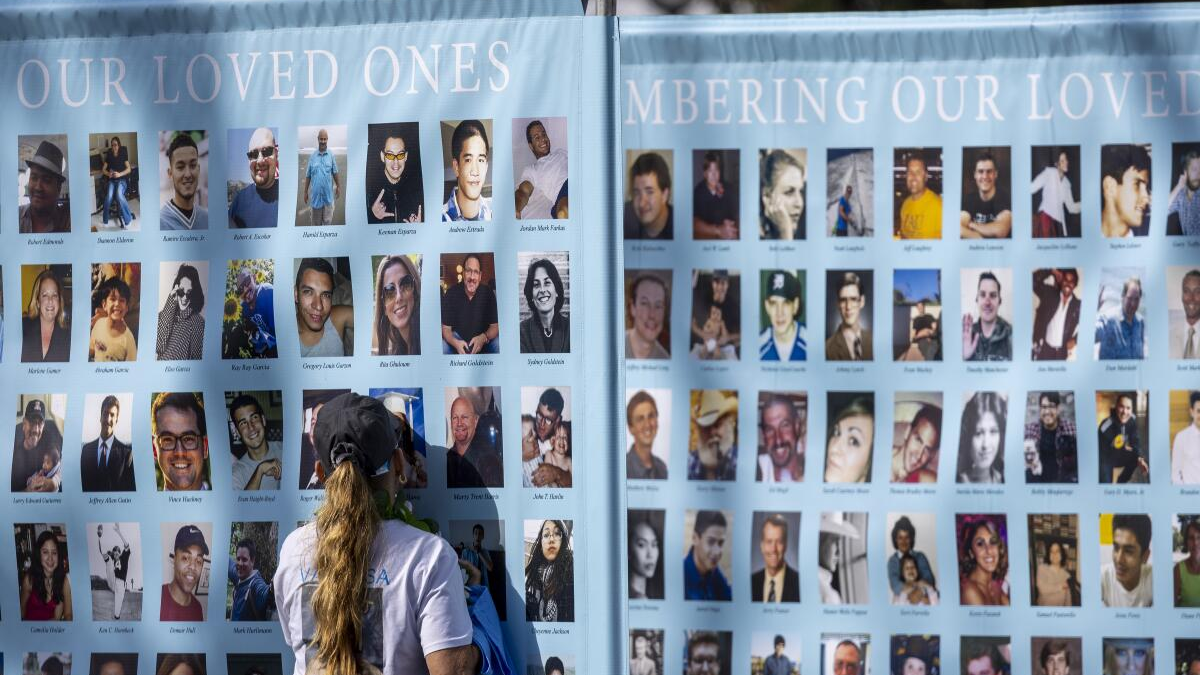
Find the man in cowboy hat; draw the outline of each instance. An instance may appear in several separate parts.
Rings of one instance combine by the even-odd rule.
[[[70,219],[69,208],[58,201],[62,187],[67,179],[65,172],[65,161],[61,148],[47,140],[43,140],[39,145],[35,155],[25,161],[29,171],[26,189],[29,199],[29,203],[19,208],[19,231],[26,234],[39,233],[70,232]]]
[[[715,480],[732,481],[736,479],[737,448],[737,411],[738,405],[736,392],[729,390],[702,390],[693,393],[692,419],[696,429],[691,438],[688,460],[688,480]]]

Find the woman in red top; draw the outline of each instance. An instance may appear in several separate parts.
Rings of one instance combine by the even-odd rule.
[[[20,601],[22,620],[36,621],[55,620],[70,621],[73,617],[71,587],[66,571],[65,558],[60,548],[56,534],[48,529],[37,538],[35,548],[37,557],[22,577],[20,592]]]

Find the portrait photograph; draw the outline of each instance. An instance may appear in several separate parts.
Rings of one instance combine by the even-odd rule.
[[[674,239],[672,178],[673,170],[673,150],[625,150],[625,190],[623,212],[623,235],[625,240],[656,240],[669,241]]]
[[[739,271],[726,269],[698,270],[692,271],[692,305],[689,350],[693,359],[704,360],[737,360],[740,355],[740,307],[741,277]]]
[[[1080,146],[1032,146],[1031,151],[1031,192],[1032,238],[1077,238],[1081,237],[1080,172]]]
[[[960,225],[960,239],[1010,239],[1012,235],[1011,147],[1004,146],[963,148]]]
[[[777,483],[800,482],[804,481],[808,422],[808,396],[806,392],[784,391],[760,391],[756,410],[758,422],[758,446],[756,458],[756,482]]]
[[[573,486],[571,388],[565,387],[521,387],[521,398],[522,482],[525,488],[568,488]]]
[[[511,129],[513,144],[512,164],[514,180],[515,217],[519,220],[538,220],[565,219],[569,217],[568,180],[569,169],[568,152],[568,123],[566,117],[513,118]],[[525,143],[519,141],[523,136]]]
[[[141,223],[138,140],[135,132],[89,133],[89,169],[93,198],[90,219],[91,232],[102,232],[139,231]]]
[[[759,298],[760,302],[758,350],[759,359],[763,361],[807,361],[807,306],[806,299],[807,275],[805,270],[764,269],[759,272]]]
[[[738,150],[719,150],[693,150],[691,166],[695,184],[693,190],[693,240],[738,240],[740,236],[739,199],[739,177],[740,163]]]
[[[88,346],[88,362],[136,362],[140,320],[141,263],[127,263],[92,263],[91,268],[91,297],[90,334]]]
[[[156,666],[155,675],[207,675],[206,664],[206,655],[202,653],[158,653],[156,659]]]
[[[180,262],[162,262],[159,267],[158,288],[158,315],[156,325],[156,358],[161,361],[190,360],[201,360],[203,356],[204,330],[204,308],[207,291],[209,264],[207,260]]]
[[[525,599],[526,621],[531,622],[575,622],[574,602],[573,522],[569,520],[525,520],[523,524],[523,547],[525,566]]]
[[[894,396],[893,425],[890,472],[890,483],[936,483],[939,474],[940,446],[943,434],[944,395],[940,392],[919,392],[897,391]]]
[[[404,464],[402,471],[404,489],[419,489],[428,487],[428,467],[423,388],[390,387],[388,388],[373,388],[368,391],[369,396],[380,400],[384,406],[400,423],[398,433]]]
[[[1026,484],[1053,483],[1074,484],[1078,482],[1078,420],[1076,410],[1076,397],[1073,391],[1048,391],[1029,391],[1025,403],[1023,442],[1023,454]]]
[[[152,446],[155,463],[156,486],[158,491],[211,491],[211,468],[203,396],[203,392],[164,392],[152,394],[150,413]]]
[[[1011,591],[1009,581],[1009,567],[1007,519],[1005,514],[955,514],[957,556],[960,587],[959,592],[960,604],[964,606],[1009,606],[1011,602]]]
[[[835,511],[821,513],[819,526],[817,571],[820,602],[825,605],[860,604],[869,604],[868,531],[868,512]]]
[[[229,129],[227,133],[227,157],[226,162],[228,229],[275,228],[278,223],[278,216],[280,180],[279,133],[277,127]]]
[[[92,652],[90,659],[89,675],[137,675],[138,653],[110,653]]]
[[[1077,357],[1078,331],[1082,300],[1082,271],[1077,268],[1043,268],[1032,271],[1032,306],[1033,312],[1032,361],[1074,361]]]
[[[207,606],[210,590],[212,557],[209,546],[213,541],[213,527],[211,522],[164,522],[159,526],[162,545],[162,560],[161,575],[164,582],[161,589],[160,621],[204,621],[208,615]]]
[[[23,662],[22,675],[71,675],[72,655],[68,652],[25,652]]]
[[[894,148],[894,161],[892,169],[893,191],[893,238],[899,240],[937,240],[942,238],[942,199],[944,194],[943,175],[943,153],[940,147]]]
[[[625,359],[670,359],[671,331],[670,325],[672,272],[668,269],[626,269],[624,281],[625,291]]]
[[[626,455],[626,480],[667,480],[670,460],[670,424],[672,409],[671,389],[652,389],[630,388],[626,390],[626,416],[627,430],[625,441],[628,447]]]
[[[875,421],[875,392],[843,392],[829,391],[827,395],[827,417],[826,430],[827,440],[825,456],[824,483],[871,483]]]
[[[1099,360],[1139,360],[1148,357],[1145,309],[1143,301],[1143,282],[1146,277],[1146,269],[1141,267],[1103,267],[1101,271],[1096,316],[1094,357]]]
[[[758,155],[760,190],[760,197],[758,205],[760,225],[759,240],[806,240],[806,194],[808,159],[808,151],[804,148],[785,149],[777,148],[759,149]]]
[[[570,317],[571,313],[570,292],[570,269],[568,251],[556,252],[518,252],[517,257],[517,288],[521,289],[521,298],[518,302],[520,349],[522,354],[551,353],[570,353]]]
[[[158,132],[159,180],[159,229],[163,231],[201,231],[209,229],[208,171],[209,151],[209,134],[203,130],[175,130]]]
[[[67,394],[22,394],[17,396],[16,423],[14,433],[11,482],[11,492],[62,492],[63,471],[62,465],[63,441],[62,430],[66,427]]]
[[[279,560],[277,555],[279,535],[277,522],[231,522],[231,533],[228,548],[228,580],[225,618],[230,621],[275,621],[275,598],[272,584]]]
[[[870,634],[864,633],[821,633],[820,642],[820,675],[871,675]]]
[[[482,520],[478,519],[456,520],[451,519],[445,536],[460,560],[467,562],[479,570],[481,575],[481,585],[489,588],[501,622],[506,619],[506,602],[508,594],[504,591],[508,574],[505,555],[505,523],[501,520]]]
[[[691,390],[689,398],[689,432],[687,474],[688,481],[736,481],[738,447],[738,394],[736,390]]]
[[[1005,484],[1004,454],[1008,396],[1003,392],[979,391],[963,393],[964,403],[960,428],[958,457],[955,483],[990,484]]]
[[[492,202],[492,178],[489,168],[492,152],[493,124],[491,119],[469,119],[465,120],[442,121],[440,125],[443,163],[442,222],[471,221],[489,221],[493,219]],[[414,165],[414,169],[420,170],[420,165]]]
[[[374,280],[373,294],[374,302],[371,336],[371,355],[376,356],[412,356],[421,354],[420,332],[421,302],[421,274],[423,258],[422,254],[403,254],[399,255],[371,255],[371,270]]]
[[[1172,574],[1174,607],[1200,607],[1200,514],[1174,514],[1172,521]]]
[[[72,303],[73,287],[72,266],[68,264],[22,264],[21,269],[21,296],[23,303],[21,321],[22,343],[21,363],[66,362],[70,360]]]
[[[750,637],[750,675],[800,675],[802,659],[802,634],[797,631],[774,632],[770,631],[755,631]]]
[[[940,637],[936,635],[894,635],[890,639],[890,674],[895,675],[938,675],[943,672],[940,657]]]
[[[283,396],[280,390],[262,390],[250,391],[241,390],[223,392],[232,469],[232,479],[231,486],[233,490],[279,490],[282,481],[283,467],[283,438],[284,434],[283,413]]]
[[[1083,659],[1082,652],[1082,639],[1078,637],[1048,637],[1036,636],[1031,638],[1031,668],[1029,672],[1035,675],[1069,675],[1082,672]]]
[[[1153,638],[1119,637],[1104,637],[1102,641],[1103,665],[1102,675],[1152,675],[1156,672],[1154,642]]]
[[[143,582],[146,578],[143,568],[143,551],[139,522],[88,522],[87,528],[89,574],[92,608],[92,620],[97,622],[120,621],[138,621],[142,620],[144,593]],[[136,675],[136,671],[129,671],[126,675]]]
[[[300,126],[297,130],[297,198],[295,222],[297,227],[346,224],[346,179],[348,167],[348,127],[344,125],[324,125],[320,126]]]
[[[664,557],[665,510],[651,509],[629,509],[627,513],[627,538],[628,581],[627,596],[629,600],[663,600],[665,596],[664,589]]]
[[[66,134],[41,134],[37,135],[21,135],[17,136],[18,231],[23,234],[69,233],[71,229],[70,205],[71,199],[68,176],[68,140]],[[87,202],[93,203],[94,197]]]
[[[1149,234],[1151,213],[1151,144],[1103,144],[1100,154],[1100,173],[1101,203],[1100,232],[1106,238],[1140,237]]]
[[[1011,638],[1007,636],[975,636],[963,635],[960,639],[959,659],[960,663],[960,674],[965,675],[1009,675],[1013,672],[1012,665],[1013,660],[1011,644]]]
[[[281,657],[280,653],[229,653],[226,657],[228,675],[283,675]]]
[[[559,652],[552,652],[551,655],[545,657],[543,662],[537,663],[531,663],[527,665],[526,675],[575,675],[577,671],[575,667],[575,656],[570,654],[557,655]]]
[[[1200,360],[1200,264],[1189,266],[1171,266],[1166,269],[1166,297],[1169,339],[1168,338],[1169,354],[1170,359]]]
[[[133,441],[134,397],[132,393],[89,393],[85,395],[82,427],[82,446],[80,458],[80,474],[83,492],[131,492],[136,490]]]
[[[1177,485],[1200,485],[1200,390],[1170,390],[1169,395],[1169,432],[1171,440],[1171,483]]]
[[[943,361],[943,349],[941,271],[937,269],[896,269],[893,273],[893,358],[897,361]]]
[[[222,359],[232,359],[277,358],[278,352],[275,313],[273,308],[274,260],[269,258],[262,259],[230,260],[225,271],[225,290],[222,332]]]
[[[629,669],[630,675],[663,675],[664,644],[665,638],[663,630],[631,629],[629,633],[629,652],[630,658]]]
[[[1112,390],[1095,392],[1095,409],[1099,457],[1099,482],[1103,484],[1124,483],[1150,483],[1149,390]]]
[[[734,534],[733,530],[734,516],[733,511],[707,510],[686,510],[683,524],[683,558],[684,600],[728,602],[732,600],[732,563]]]
[[[367,220],[369,224],[418,223],[426,221],[423,205],[424,194],[419,141],[419,126],[417,122],[368,124],[368,141],[364,179]]]
[[[869,148],[829,148],[827,154],[826,209],[825,214],[826,230],[833,237],[855,237],[872,238],[874,234],[874,161],[873,150]]]
[[[939,569],[935,513],[888,513],[886,522],[885,553],[887,557],[887,571],[890,594],[891,605],[938,605],[942,599],[937,579]]]
[[[799,545],[801,522],[801,512],[754,511],[752,519],[749,551],[751,575],[750,580],[752,602],[779,603],[799,603],[802,595],[799,571]]]
[[[1079,554],[1079,516],[1075,514],[1028,514],[1028,546],[1031,604],[1038,607],[1081,606],[1081,576]]]
[[[962,310],[961,330],[962,356],[964,361],[1011,361],[1013,350],[1013,274],[1011,268],[962,268],[960,275],[960,294]]]
[[[873,270],[827,270],[825,292],[825,358],[830,361],[870,361],[874,358],[872,345],[873,321]]]
[[[297,327],[301,357],[353,357],[354,345],[354,316],[350,258],[345,257],[294,258],[293,268],[295,281],[293,291]]]
[[[444,391],[446,466],[447,488],[500,488],[504,487],[502,426],[501,419],[501,388],[497,386],[447,387]]]
[[[302,391],[302,407],[301,416],[302,424],[299,469],[299,490],[324,489],[324,477],[316,472],[319,462],[315,446],[314,436],[317,419],[324,404],[342,394],[349,393],[350,389],[307,389]]]
[[[1172,148],[1170,194],[1168,200],[1166,230],[1167,236],[1184,236],[1193,237],[1200,236],[1200,143],[1173,143]]]
[[[61,523],[17,523],[13,525],[15,539],[16,567],[18,571],[20,621],[73,621],[73,597],[69,574],[70,565],[68,556],[66,525]]]
[[[732,664],[733,633],[729,631],[685,630],[683,655],[685,675],[702,675],[708,673],[732,673]]]
[[[499,322],[497,307],[497,280],[494,253],[472,253],[460,254],[441,253],[439,274],[441,291],[441,333],[443,353],[461,355],[500,354]]]
[[[1175,657],[1176,667],[1174,672],[1190,675],[1195,672],[1200,672],[1200,640],[1196,639],[1180,638],[1176,638],[1174,643],[1175,649]]]

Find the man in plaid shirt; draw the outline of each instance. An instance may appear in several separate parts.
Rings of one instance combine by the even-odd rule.
[[[1077,437],[1075,423],[1062,418],[1061,401],[1059,392],[1042,392],[1038,395],[1039,411],[1039,420],[1026,424],[1024,435],[1025,443],[1026,483],[1077,483]]]

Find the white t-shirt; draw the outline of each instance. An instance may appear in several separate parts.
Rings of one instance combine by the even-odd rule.
[[[1152,565],[1148,562],[1141,566],[1139,584],[1131,591],[1127,590],[1116,577],[1115,568],[1112,564],[1106,564],[1102,566],[1101,582],[1102,601],[1106,607],[1151,607],[1153,598],[1152,583]]]
[[[232,482],[234,490],[245,490],[248,483],[258,465],[262,462],[270,459],[281,460],[282,446],[279,441],[268,441],[268,454],[263,460],[253,460],[247,452],[233,462],[232,471]],[[259,490],[278,490],[280,486],[280,480],[272,476],[266,475],[260,479]]]
[[[552,217],[551,210],[562,186],[568,175],[568,159],[567,152],[561,149],[553,149],[550,153],[524,168],[517,185],[528,180],[534,188],[525,207],[521,213],[522,219],[548,219]]]
[[[136,360],[136,342],[128,326],[118,337],[111,336],[111,320],[107,317],[103,317],[96,322],[91,332],[90,338],[93,345],[95,345],[94,362],[123,362]]]
[[[363,658],[377,667],[386,675],[426,675],[425,657],[431,652],[472,644],[473,628],[466,603],[462,578],[453,549],[445,540],[398,521],[381,522],[371,553],[371,562],[368,572],[368,607],[363,626]],[[318,581],[314,565],[316,524],[310,523],[292,532],[284,542],[274,580],[279,618],[284,638],[295,654],[295,675],[305,673],[307,656],[317,653],[307,645],[316,631],[310,603]]]

